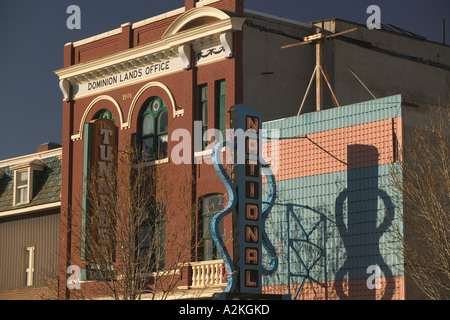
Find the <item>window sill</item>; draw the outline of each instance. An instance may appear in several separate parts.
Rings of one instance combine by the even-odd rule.
[[[162,159],[149,161],[144,163],[143,165],[146,167],[155,165],[159,165],[171,162],[169,158],[164,158]],[[133,166],[135,167],[138,165]]]
[[[13,202],[13,207],[21,206],[30,204],[31,201],[24,201],[26,202],[14,203]]]
[[[162,159],[161,159],[153,161],[155,165],[167,163],[169,162],[169,158],[164,158]]]
[[[194,152],[194,156],[195,158],[200,157],[202,157],[208,155],[212,155],[213,148],[209,149],[207,149],[202,151]],[[226,148],[227,147],[223,147],[221,150],[221,152],[225,152]]]
[[[200,157],[207,155],[212,155],[212,149],[208,149],[206,150],[195,152],[194,151],[194,156],[195,158]]]

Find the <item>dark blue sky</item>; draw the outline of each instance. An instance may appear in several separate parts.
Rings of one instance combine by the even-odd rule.
[[[59,89],[57,76],[52,71],[62,68],[63,48],[65,43],[79,40],[120,27],[122,23],[139,21],[184,6],[184,0],[145,1],[141,0],[71,0],[0,0],[0,160],[36,152],[39,144],[50,141],[62,144],[62,95]],[[441,23],[446,18],[446,43],[450,44],[450,0],[387,0],[318,0],[314,1],[292,0],[244,0],[246,8],[300,21],[307,22],[330,18],[339,18],[365,24],[368,17],[366,10],[369,5],[376,4],[381,8],[381,18],[383,22],[392,24],[423,36],[432,41],[441,42],[442,38]],[[69,16],[66,12],[67,7],[73,4],[81,8],[81,30],[70,30],[65,26]]]

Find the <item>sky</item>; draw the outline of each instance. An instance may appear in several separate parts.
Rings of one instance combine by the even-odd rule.
[[[63,103],[58,78],[53,72],[63,67],[63,46],[67,43],[76,41],[118,28],[122,24],[128,22],[134,23],[184,6],[184,0],[125,0],[0,0],[0,160],[21,156],[37,152],[37,146],[49,141],[62,144],[62,109]],[[369,5],[378,5],[381,10],[381,20],[425,37],[431,41],[442,42],[442,19],[446,19],[446,43],[450,45],[450,0],[308,0],[245,0],[245,8],[304,22],[317,21],[321,19],[338,18],[364,24],[370,15],[366,12]],[[77,5],[81,12],[81,29],[68,29],[66,23],[71,14],[65,13],[70,5]]]

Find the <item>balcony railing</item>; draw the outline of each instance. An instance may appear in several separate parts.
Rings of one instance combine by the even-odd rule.
[[[221,286],[226,285],[226,279],[224,282],[224,272],[225,270],[223,260],[219,259],[221,260],[217,260],[198,262],[194,262],[190,263],[192,270],[192,279],[190,287],[193,288],[197,288],[215,286]]]

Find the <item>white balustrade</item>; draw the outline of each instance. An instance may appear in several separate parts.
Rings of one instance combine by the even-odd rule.
[[[191,287],[204,287],[221,285],[225,284],[222,282],[224,267],[223,260],[219,260],[205,261],[199,262],[195,262],[191,263],[192,271],[192,282]]]

